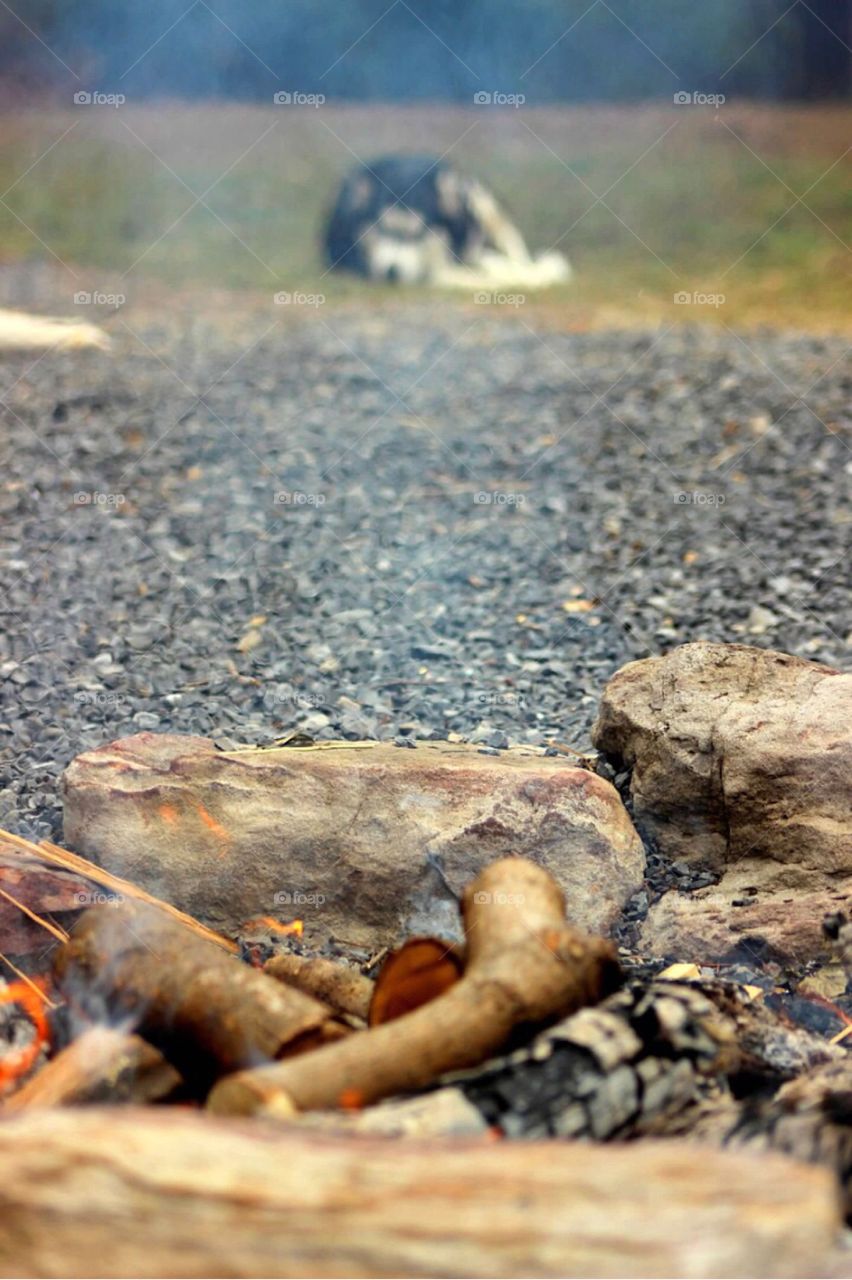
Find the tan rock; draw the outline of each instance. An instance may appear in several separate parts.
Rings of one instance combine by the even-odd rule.
[[[780,653],[743,646],[701,642],[682,646],[665,656],[628,664],[607,684],[593,738],[598,749],[632,768],[632,793],[636,823],[670,857],[720,873],[720,884],[691,895],[667,894],[650,913],[643,933],[646,947],[694,959],[712,959],[754,939],[785,957],[807,958],[821,954],[820,917],[843,904],[852,892],[852,675]]]
[[[811,893],[766,891],[745,899],[737,893],[738,872],[733,869],[723,876],[719,884],[690,893],[672,891],[665,894],[650,910],[643,926],[641,936],[643,949],[655,955],[696,957],[700,960],[741,959],[745,964],[769,960],[803,962],[827,957],[826,946],[821,934],[821,922],[825,915],[849,903],[849,886],[833,891],[829,886]]]
[[[609,931],[626,900],[641,886],[644,870],[643,848],[615,789],[595,774],[526,748],[491,757],[468,745],[425,742],[413,750],[375,743],[321,743],[312,747],[220,752],[205,738],[144,733],[80,755],[65,773],[65,838],[68,845],[222,930],[231,931],[257,915],[304,919],[306,936],[328,934],[364,946],[392,944],[405,932],[457,930],[457,907],[440,871],[456,892],[490,860],[512,853],[531,857],[553,873],[566,893],[570,919],[592,930]]]

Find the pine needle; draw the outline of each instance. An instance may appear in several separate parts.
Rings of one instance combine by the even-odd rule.
[[[32,920],[55,936],[61,942],[66,942],[69,936],[65,931],[49,922],[31,910],[24,904],[10,894],[5,889],[0,888],[0,895],[17,907]]]
[[[235,954],[240,950],[236,943],[203,925],[195,918],[151,894],[127,880],[108,872],[81,856],[58,846],[49,841],[43,841],[33,848],[34,855],[53,864],[78,873],[106,888],[112,889],[116,892],[157,907],[189,928],[198,935]],[[0,828],[0,840],[6,837]]]
[[[0,960],[8,966],[20,981],[27,985],[50,1009],[58,1009],[60,1006],[49,998],[43,990],[26,974],[21,970],[6,956],[0,951]]]

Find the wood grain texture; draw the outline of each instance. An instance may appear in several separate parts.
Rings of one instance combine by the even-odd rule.
[[[176,1111],[95,1109],[28,1112],[0,1121],[0,1275],[56,1277],[265,1276],[392,1276],[787,1277],[828,1275],[840,1217],[833,1180],[825,1171],[777,1156],[698,1150],[683,1144],[650,1142],[620,1147],[565,1143],[423,1142],[332,1136]]]

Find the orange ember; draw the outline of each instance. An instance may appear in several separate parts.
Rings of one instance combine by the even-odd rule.
[[[33,1024],[35,1033],[32,1043],[8,1055],[0,1061],[0,1090],[5,1091],[16,1080],[27,1072],[36,1060],[43,1044],[49,1039],[49,1029],[44,1004],[37,992],[20,980],[10,984],[0,992],[0,1003],[16,1003],[21,1007]]]
[[[260,916],[248,922],[244,927],[247,930],[256,929],[267,929],[280,935],[302,937],[304,930],[304,921],[299,919],[286,923],[281,922],[270,916]]]

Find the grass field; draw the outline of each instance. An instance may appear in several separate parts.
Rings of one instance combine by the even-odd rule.
[[[219,104],[132,104],[2,112],[0,135],[0,264],[38,257],[67,265],[68,294],[109,281],[128,295],[155,282],[177,289],[201,286],[266,293],[294,287],[344,301],[363,286],[324,274],[317,234],[339,178],[356,160],[393,150],[443,152],[493,185],[537,249],[557,244],[575,263],[574,283],[525,302],[542,316],[565,327],[677,319],[843,330],[852,329],[852,109],[768,107],[745,104],[544,109],[250,106]],[[678,293],[724,296],[724,303],[675,304]]]

